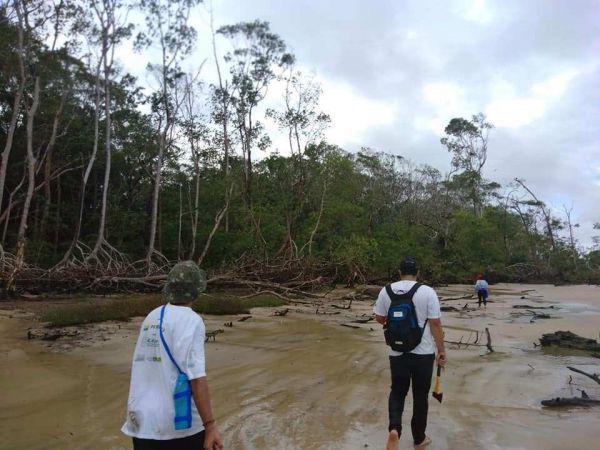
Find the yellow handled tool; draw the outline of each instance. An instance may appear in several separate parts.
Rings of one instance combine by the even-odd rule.
[[[442,402],[443,394],[441,391],[441,371],[442,369],[438,364],[437,369],[437,373],[435,381],[434,388],[432,394],[433,397],[441,403]]]

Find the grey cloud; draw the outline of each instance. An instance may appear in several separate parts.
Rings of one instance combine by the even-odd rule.
[[[215,4],[216,19],[220,24],[257,18],[270,21],[273,30],[282,36],[296,54],[300,63],[327,79],[347,83],[357,93],[367,98],[393,103],[397,108],[393,123],[373,127],[362,134],[360,142],[340,142],[347,148],[356,150],[363,145],[403,155],[419,163],[425,163],[447,171],[450,157],[439,143],[439,134],[414,128],[414,117],[436,115],[435,106],[423,102],[422,89],[429,82],[451,82],[463,89],[469,110],[456,112],[465,117],[484,110],[492,98],[491,86],[494,80],[503,79],[510,83],[518,96],[530,96],[532,87],[566,69],[588,70],[573,79],[564,95],[550,106],[540,119],[520,128],[498,128],[492,131],[486,176],[506,184],[516,176],[525,178],[541,197],[551,202],[572,198],[576,214],[582,225],[577,235],[586,243],[590,242],[592,222],[600,220],[597,206],[600,202],[600,132],[597,125],[600,114],[600,30],[600,7],[597,1],[569,0],[506,0],[490,2],[491,21],[480,23],[468,20],[457,13],[468,1],[380,1],[254,0],[242,1],[226,0]]]

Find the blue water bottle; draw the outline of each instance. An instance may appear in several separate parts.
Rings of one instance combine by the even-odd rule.
[[[184,373],[179,373],[176,383],[173,396],[174,401],[175,413],[174,424],[176,430],[186,429],[191,428],[192,417],[191,412],[191,400],[192,396],[190,384],[187,375]]]
[[[161,341],[169,358],[177,369],[178,373],[173,394],[174,406],[175,413],[174,416],[174,426],[176,430],[188,429],[191,428],[192,419],[191,406],[191,400],[192,396],[191,387],[188,377],[181,369],[175,360],[164,337],[163,330],[163,323],[166,305],[163,305],[161,311],[159,329]]]

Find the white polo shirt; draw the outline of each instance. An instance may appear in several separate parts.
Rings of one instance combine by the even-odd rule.
[[[161,306],[149,313],[142,323],[133,359],[127,411],[127,419],[121,430],[126,435],[143,439],[166,440],[187,437],[200,432],[205,428],[192,398],[192,425],[190,429],[174,430],[174,406],[173,393],[178,375],[178,371],[170,359],[160,339],[159,329]],[[163,321],[163,335],[175,360],[190,380],[206,376],[204,350],[205,326],[199,315],[189,308],[167,304]]]
[[[422,284],[416,292],[413,297],[419,327],[423,327],[425,323],[426,319],[437,319],[441,318],[440,306],[438,297],[433,288]],[[429,323],[427,323],[420,344],[409,353],[422,354],[433,354],[436,350],[435,342],[431,333]],[[380,292],[374,307],[373,311],[376,315],[387,317],[388,311],[391,305],[391,300],[384,287]],[[408,292],[413,287],[416,281],[402,280],[391,284],[392,291],[398,294],[402,294]],[[393,351],[390,347],[389,356],[401,356],[402,352]]]

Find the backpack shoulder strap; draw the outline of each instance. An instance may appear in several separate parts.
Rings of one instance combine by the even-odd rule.
[[[422,285],[422,283],[416,282],[410,290],[404,294],[412,300],[413,296]]]
[[[386,285],[385,289],[392,302],[392,303],[397,302],[407,303],[407,301],[411,301],[413,296],[422,284],[417,282],[412,286],[410,290],[404,293],[400,294],[395,293],[392,289],[390,284]]]
[[[162,306],[160,316],[159,330],[160,336],[161,341],[167,353],[167,354],[179,373],[182,374],[184,373],[180,368],[176,362],[170,350],[164,337],[163,330],[163,324],[165,309],[167,305],[166,304]]]
[[[392,302],[393,302],[397,295],[398,294],[394,293],[391,287],[391,284],[389,284],[385,286],[385,288],[386,292]]]

